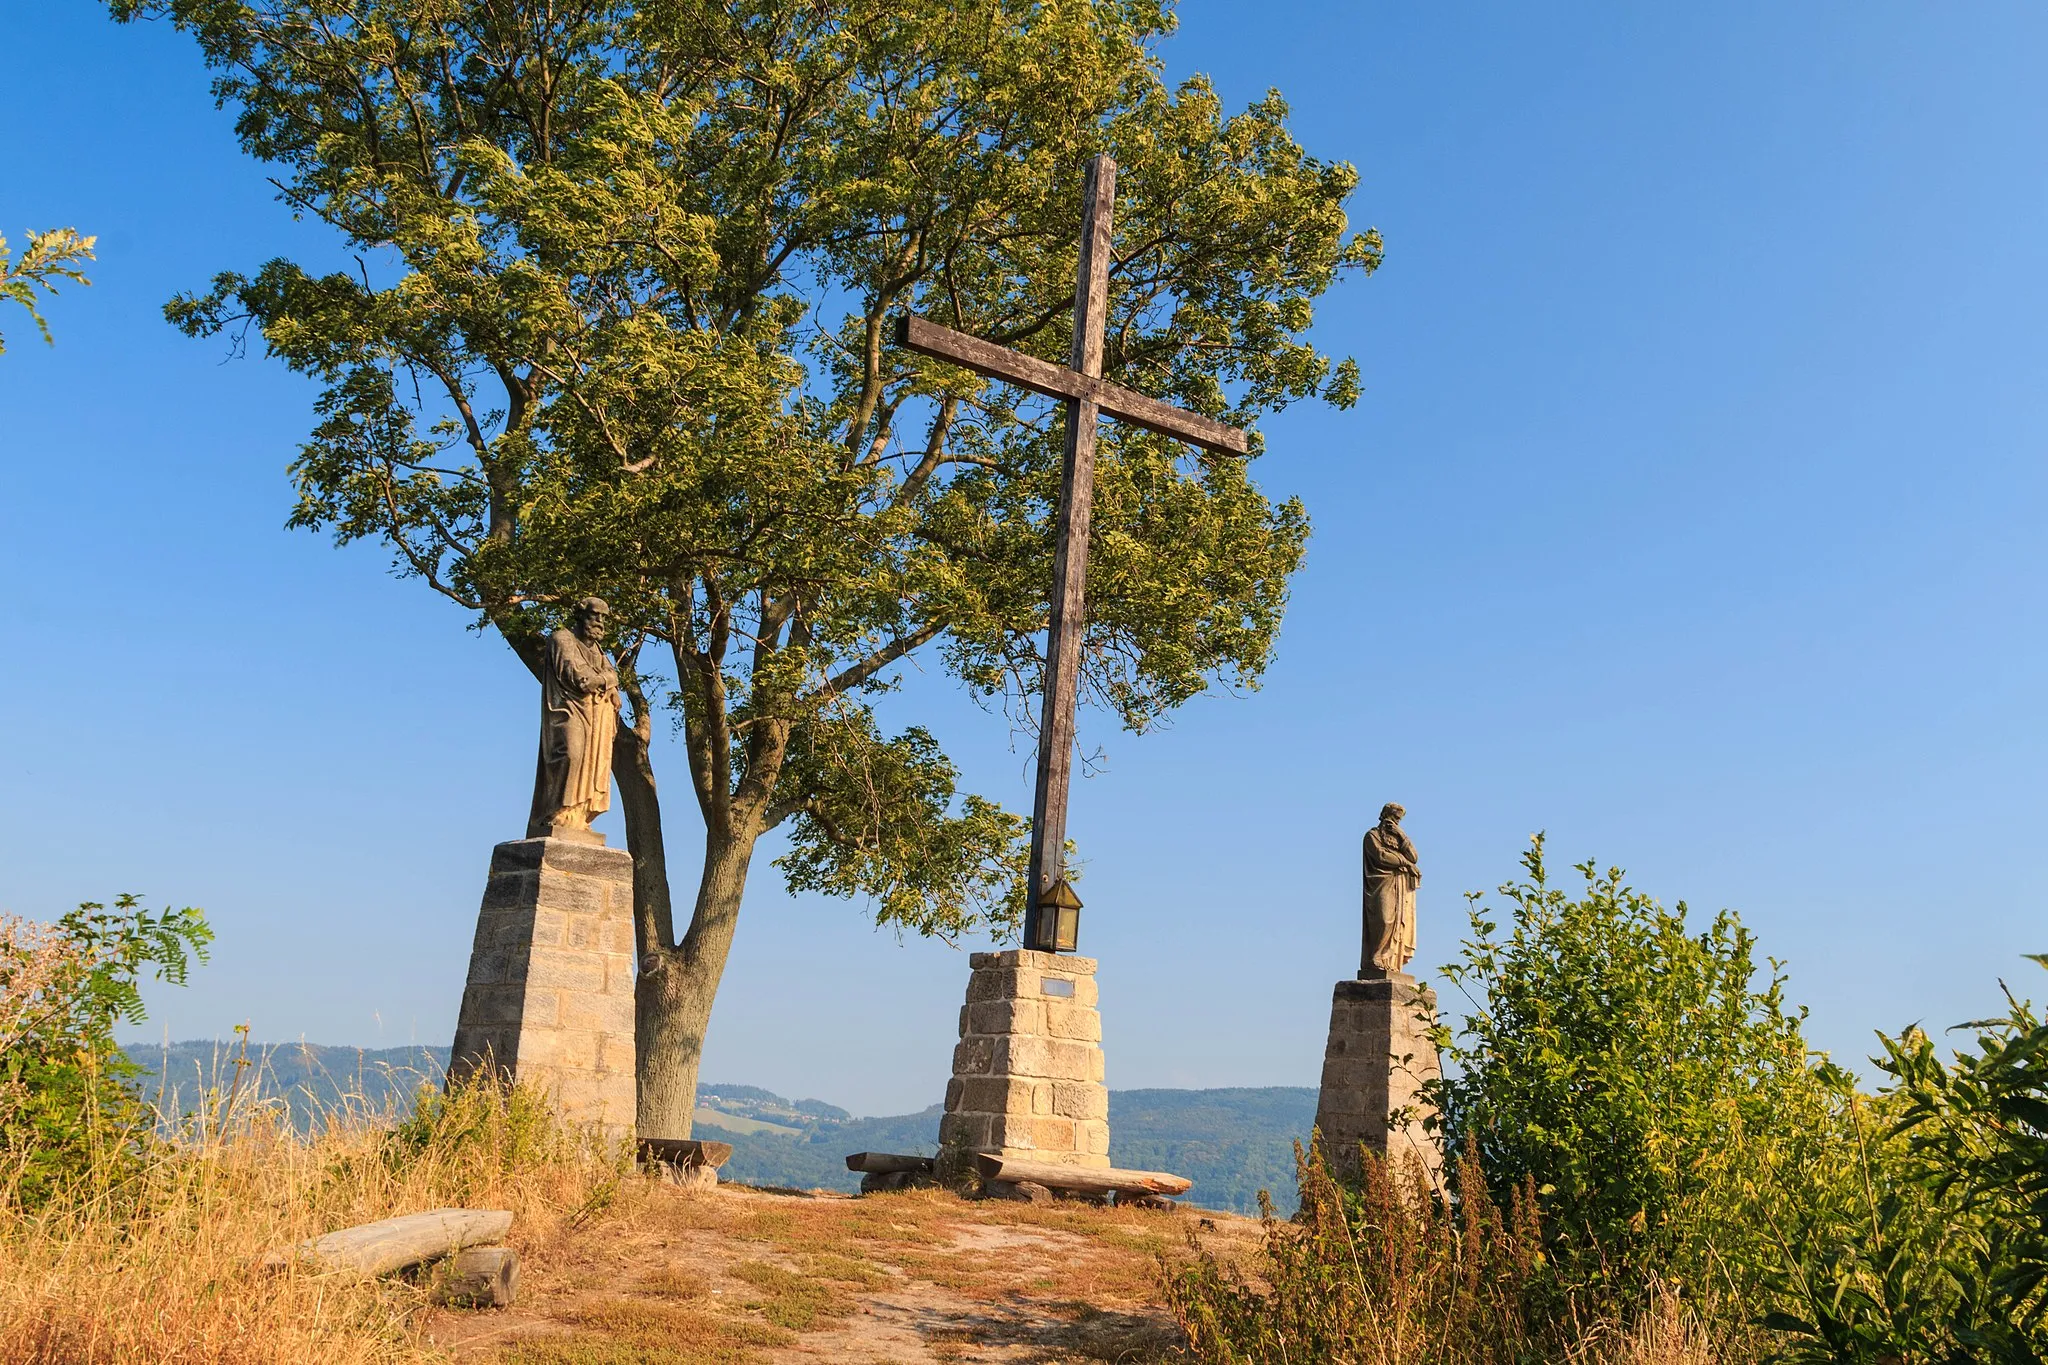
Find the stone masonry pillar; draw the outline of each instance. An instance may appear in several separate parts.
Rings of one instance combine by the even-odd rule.
[[[1427,1032],[1434,1021],[1435,997],[1406,973],[1336,982],[1316,1119],[1324,1151],[1334,1170],[1356,1174],[1360,1143],[1400,1166],[1407,1154],[1417,1158],[1433,1183],[1440,1177],[1442,1158],[1438,1139],[1423,1129],[1422,1085],[1441,1076],[1439,1055]],[[1390,1127],[1389,1117],[1399,1110],[1404,1120]]]
[[[1108,1168],[1109,1126],[1094,960],[1027,950],[971,954],[971,973],[940,1131],[939,1176],[950,1183],[969,1170],[968,1154],[987,1153],[1083,1167]]]
[[[450,1061],[450,1079],[460,1079],[488,1065],[503,1078],[535,1085],[551,1094],[566,1120],[598,1124],[616,1136],[631,1132],[636,1106],[632,861],[628,851],[605,847],[601,834],[576,838],[557,836],[501,842],[493,852]]]

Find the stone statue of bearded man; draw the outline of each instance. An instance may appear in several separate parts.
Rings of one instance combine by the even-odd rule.
[[[590,820],[610,806],[610,769],[618,706],[617,674],[601,645],[609,620],[609,608],[603,600],[591,596],[576,604],[571,629],[557,630],[547,639],[541,673],[542,692],[541,727],[534,796],[527,831],[529,839],[551,836],[602,842],[602,836],[589,833]]]
[[[1415,846],[1398,824],[1405,815],[1405,807],[1391,802],[1382,808],[1379,824],[1364,835],[1364,937],[1360,978],[1381,977],[1400,972],[1415,953],[1416,942],[1416,893],[1421,877]]]

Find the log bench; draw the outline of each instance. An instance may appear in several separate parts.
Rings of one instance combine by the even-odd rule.
[[[865,1194],[888,1190],[929,1186],[936,1183],[935,1157],[867,1152],[860,1152],[845,1157],[847,1170],[862,1173],[861,1193]]]
[[[643,1138],[638,1141],[638,1156],[642,1165],[665,1175],[675,1183],[691,1188],[714,1188],[718,1182],[718,1170],[730,1157],[734,1149],[731,1143],[713,1141]]]
[[[439,1302],[463,1306],[510,1306],[516,1299],[518,1276],[517,1253],[501,1244],[514,1219],[511,1211],[446,1208],[386,1219],[337,1231],[265,1254],[260,1264],[275,1271],[303,1265],[317,1271],[373,1277],[406,1271],[438,1261],[432,1296]]]
[[[1105,1203],[1113,1199],[1119,1207],[1174,1208],[1173,1197],[1185,1193],[1194,1182],[1186,1178],[1163,1172],[1075,1166],[978,1153],[972,1158],[989,1196],[1039,1201],[1061,1196]]]

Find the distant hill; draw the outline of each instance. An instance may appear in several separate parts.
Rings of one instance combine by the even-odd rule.
[[[1313,1088],[1276,1087],[1202,1090],[1135,1090],[1110,1092],[1111,1158],[1119,1166],[1174,1172],[1195,1181],[1187,1198],[1206,1207],[1255,1215],[1259,1191],[1267,1190],[1283,1214],[1296,1206],[1292,1142],[1305,1138],[1313,1124],[1317,1093]],[[748,1184],[856,1190],[859,1177],[844,1169],[845,1154],[867,1150],[930,1155],[935,1149],[942,1106],[934,1105],[919,1114],[817,1123],[801,1135],[747,1133],[722,1125],[717,1112],[699,1112],[696,1135],[734,1143],[735,1151],[725,1170],[734,1179]]]
[[[338,1109],[370,1114],[402,1113],[422,1086],[439,1086],[445,1073],[447,1047],[364,1049],[297,1043],[249,1045],[241,1090],[283,1101],[301,1125]],[[211,1040],[190,1040],[163,1045],[127,1044],[123,1052],[145,1069],[142,1090],[166,1112],[179,1113],[195,1110],[208,1090],[225,1091],[234,1082],[239,1045]]]
[[[1255,1215],[1259,1191],[1269,1191],[1278,1210],[1290,1215],[1297,1206],[1293,1144],[1299,1138],[1305,1145],[1314,1124],[1318,1090],[1305,1087],[1111,1090],[1109,1097],[1112,1157],[1119,1166],[1174,1172],[1197,1182],[1187,1197],[1206,1207]]]
[[[1277,1087],[1197,1090],[1150,1089],[1110,1091],[1111,1157],[1120,1166],[1170,1171],[1195,1181],[1188,1198],[1206,1207],[1256,1214],[1258,1192],[1267,1189],[1283,1214],[1294,1209],[1293,1142],[1312,1127],[1317,1092],[1313,1088]],[[743,1184],[854,1191],[860,1178],[843,1166],[846,1154],[864,1150],[925,1154],[935,1152],[941,1105],[908,1115],[861,1118],[819,1100],[790,1100],[757,1086],[708,1082],[700,1084],[695,1135],[734,1144],[724,1175]],[[438,1086],[445,1071],[446,1047],[362,1049],[305,1044],[250,1045],[242,1088],[283,1101],[302,1126],[338,1109],[381,1115],[401,1113],[421,1086]],[[205,1092],[232,1084],[237,1048],[213,1041],[185,1041],[165,1046],[129,1045],[128,1056],[146,1069],[144,1093],[157,1097],[161,1070],[164,1108],[171,1113],[194,1109]]]

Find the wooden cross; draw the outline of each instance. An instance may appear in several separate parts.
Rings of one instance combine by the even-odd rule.
[[[1220,453],[1245,455],[1249,446],[1245,432],[1101,379],[1116,164],[1102,154],[1091,161],[1086,177],[1070,365],[1062,367],[910,315],[900,319],[896,341],[905,348],[1065,402],[1065,444],[1047,644],[1047,668],[1039,740],[1024,945],[1040,947],[1040,900],[1064,879],[1064,843],[1078,687],[1097,424],[1103,416],[1115,418]]]

